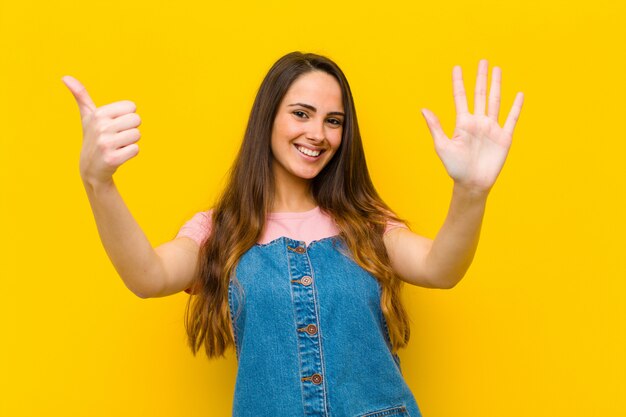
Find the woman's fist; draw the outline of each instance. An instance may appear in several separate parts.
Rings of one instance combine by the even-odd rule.
[[[97,108],[85,88],[79,81],[70,76],[65,76],[62,80],[72,93],[78,105],[82,122],[83,134],[83,140],[80,158],[80,174],[83,181],[92,185],[112,182],[112,176],[120,165],[138,154],[139,148],[136,142],[140,139],[140,133],[137,127],[141,124],[140,116],[135,113],[136,107],[132,101],[121,101],[102,106]]]

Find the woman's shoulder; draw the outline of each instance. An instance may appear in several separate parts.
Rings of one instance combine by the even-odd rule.
[[[384,234],[385,234],[390,231],[398,228],[402,228],[409,229],[409,228],[404,222],[400,222],[395,220],[388,219],[386,223],[386,228],[385,226]]]
[[[383,213],[386,219],[385,229],[383,235],[390,231],[399,228],[404,228],[408,229],[406,222],[402,219],[398,217],[396,213],[389,210],[384,210]]]
[[[209,210],[197,212],[188,220],[187,220],[179,230],[175,238],[186,237],[190,238],[200,245],[202,245],[209,235],[211,231],[212,219],[212,213],[213,209],[209,209]]]
[[[400,218],[394,213],[390,211],[385,210],[383,213],[385,220],[385,228],[383,234],[385,234],[390,231],[398,228],[402,228],[409,229],[409,228],[404,220]],[[324,224],[330,224],[337,225],[331,215],[322,210],[317,215],[314,221]],[[363,221],[368,221],[367,219],[363,219]]]

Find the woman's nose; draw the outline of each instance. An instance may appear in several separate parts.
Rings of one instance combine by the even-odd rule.
[[[310,124],[310,127],[307,133],[307,138],[313,141],[320,142],[324,140],[324,129],[323,122],[320,123],[316,122]]]

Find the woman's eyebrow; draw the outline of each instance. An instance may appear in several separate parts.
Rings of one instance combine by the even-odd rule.
[[[308,104],[302,103],[292,103],[294,104],[289,104],[288,107],[295,106],[299,106],[304,107],[311,110],[311,111],[315,112],[318,110],[313,106]],[[328,115],[338,115],[346,117],[344,116],[346,115],[342,112],[335,111],[333,112],[329,112]]]

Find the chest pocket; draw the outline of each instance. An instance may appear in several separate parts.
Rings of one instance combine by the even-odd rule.
[[[395,406],[397,407],[388,408],[376,411],[366,413],[358,416],[359,417],[411,417],[406,407],[404,406]]]

